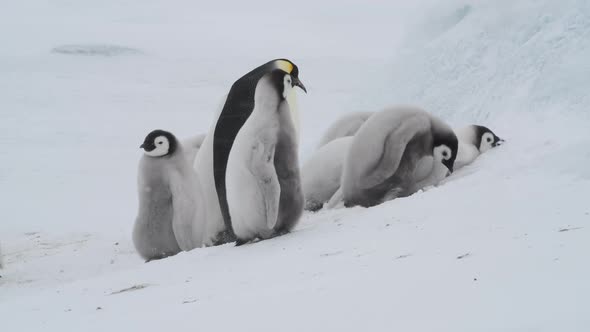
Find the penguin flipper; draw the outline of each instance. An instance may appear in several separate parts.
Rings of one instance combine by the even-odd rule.
[[[341,203],[343,200],[343,194],[342,189],[340,186],[338,189],[326,204],[324,205],[326,209],[333,209],[337,207],[339,203]]]
[[[240,238],[236,239],[235,244],[236,247],[241,246],[249,242],[250,242],[250,240],[238,239]]]
[[[358,168],[357,173],[359,177],[358,181],[365,188],[372,188],[380,184],[394,174],[398,168],[408,143],[417,133],[425,130],[429,127],[429,122],[428,118],[421,114],[411,115],[407,117],[402,117],[395,115],[385,114],[385,119],[380,116],[373,116],[363,125],[353,140],[347,159],[353,159]]]
[[[273,229],[277,223],[278,215],[279,211],[280,193],[281,192],[280,185],[274,164],[275,145],[265,144],[259,141],[255,149],[260,154],[251,159],[249,170],[256,179],[259,191],[262,196],[262,199],[265,211],[266,225],[269,229]]]

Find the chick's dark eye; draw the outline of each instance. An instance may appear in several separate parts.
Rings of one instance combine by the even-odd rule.
[[[487,138],[487,142],[491,142],[493,140],[491,138]]]
[[[448,153],[446,152],[444,152],[442,153],[443,157],[447,157],[448,155]]]
[[[158,142],[159,145],[163,144],[163,142]]]

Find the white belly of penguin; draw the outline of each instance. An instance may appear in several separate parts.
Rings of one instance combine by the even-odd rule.
[[[226,183],[228,188],[227,193],[227,198],[234,231],[237,236],[241,238],[249,238],[256,234],[258,234],[262,231],[265,224],[266,217],[265,212],[265,206],[260,203],[265,201],[258,189],[257,179],[253,177],[250,171],[246,165],[240,165],[230,164],[233,166],[227,170]],[[236,153],[231,153],[228,163],[237,161],[230,159],[237,158],[243,160],[244,157]]]
[[[265,198],[259,187],[259,179],[252,173],[252,158],[257,159],[253,164],[261,163],[258,159],[262,145],[275,145],[279,128],[278,119],[265,119],[257,114],[252,114],[237,135],[228,159],[226,175],[227,200],[234,233],[240,238],[251,238],[258,235],[264,237],[271,235],[273,230],[267,226],[267,220]],[[274,163],[273,158],[262,162]]]
[[[455,162],[454,163],[454,169],[456,170],[468,165],[474,161],[480,154],[478,149],[474,145],[460,141],[459,140],[458,150]]]

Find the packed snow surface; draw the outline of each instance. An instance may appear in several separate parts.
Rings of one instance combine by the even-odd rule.
[[[21,1],[5,1],[0,12],[0,233],[4,267],[0,272],[0,330],[7,331],[429,331],[590,331],[590,92],[590,4],[587,0],[401,1],[370,3],[363,1],[234,2],[154,1]],[[305,162],[332,121],[350,111],[376,111],[391,104],[411,104],[423,107],[456,127],[471,123],[486,125],[507,141],[445,180],[441,186],[371,208],[356,208],[306,213],[293,234],[240,247],[231,244],[196,250],[145,265],[134,251],[130,236],[137,208],[136,183],[139,146],[148,132],[159,127],[184,138],[207,132],[221,98],[235,79],[261,63],[283,56],[296,62],[309,93],[298,96],[302,120],[301,161]]]

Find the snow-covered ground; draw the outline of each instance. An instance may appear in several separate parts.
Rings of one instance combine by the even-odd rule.
[[[590,4],[587,0],[453,1],[323,2],[306,0],[295,2],[264,1],[196,3],[192,1],[21,1],[4,1],[0,15],[0,239],[5,266],[0,272],[0,330],[5,331],[157,331],[161,330],[360,331],[586,331],[590,330],[590,92]],[[134,253],[130,234],[136,211],[136,171],[140,143],[150,130],[162,127],[184,138],[208,130],[215,107],[234,80],[252,68],[275,57],[288,57],[298,64],[309,94],[300,96],[302,127],[301,158],[305,161],[332,120],[346,112],[379,109],[388,104],[410,103],[422,106],[457,126],[472,122],[487,125],[508,143],[487,153],[436,188],[371,208],[340,209],[305,215],[295,233],[238,248],[231,245],[202,249],[146,264]]]

